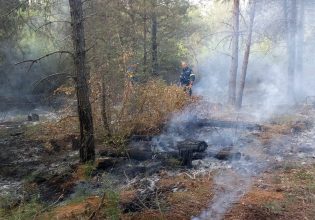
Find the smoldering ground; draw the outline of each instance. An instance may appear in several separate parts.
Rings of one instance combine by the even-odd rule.
[[[236,160],[232,159],[223,165],[214,177],[215,189],[215,195],[208,208],[200,216],[192,219],[222,219],[227,211],[250,190],[253,179],[266,170],[274,160],[279,161],[287,160],[292,151],[299,152],[301,146],[297,145],[291,146],[295,135],[285,141],[290,147],[286,147],[275,142],[266,153],[262,143],[253,136],[250,143],[246,143],[243,136],[248,136],[253,134],[239,133],[229,130],[224,130],[219,134],[214,130],[188,130],[184,128],[178,128],[178,121],[192,122],[197,118],[212,117],[212,109],[203,103],[212,103],[213,107],[218,103],[225,104],[228,85],[230,56],[228,55],[230,50],[228,42],[222,46],[214,45],[215,50],[208,50],[214,46],[209,44],[206,49],[201,46],[198,51],[204,51],[196,57],[195,70],[198,70],[199,81],[194,87],[194,93],[203,98],[200,104],[189,107],[181,113],[173,116],[167,131],[157,138],[157,144],[161,150],[165,151],[176,142],[189,138],[205,140],[212,149],[221,150],[227,141],[234,150],[241,152],[242,157]],[[307,97],[313,97],[315,93],[314,89],[315,83],[313,71],[314,67],[314,59],[312,39],[313,31],[310,15],[306,13],[305,25],[304,29],[298,27],[298,36],[300,31],[304,31],[304,41],[301,48],[296,48],[303,51],[303,73],[296,70],[295,87],[290,89],[294,90],[294,97],[288,95],[288,61],[284,19],[281,16],[282,5],[277,2],[272,2],[267,11],[266,5],[258,4],[254,30],[252,51],[249,64],[244,97],[243,109],[232,116],[230,120],[239,120],[240,115],[245,115],[249,119],[257,123],[269,122],[272,117],[290,114],[299,106],[303,106]],[[242,50],[240,50],[239,71],[242,66]],[[201,164],[217,162],[206,158]],[[242,30],[246,30],[246,24],[242,24]],[[270,40],[270,35],[275,41]],[[246,10],[241,13],[246,14]]]

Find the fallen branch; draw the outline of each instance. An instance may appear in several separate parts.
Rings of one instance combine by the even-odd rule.
[[[64,194],[61,194],[56,201],[51,204],[43,209],[37,212],[36,213],[33,218],[33,220],[35,220],[38,216],[40,214],[46,211],[50,208],[56,205],[60,200],[64,198]]]
[[[106,195],[106,192],[104,192],[98,207],[89,217],[88,220],[90,220],[94,219],[95,216],[97,216],[104,203]]]

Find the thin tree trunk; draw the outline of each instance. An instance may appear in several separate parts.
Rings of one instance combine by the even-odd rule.
[[[241,75],[240,78],[238,94],[237,95],[236,108],[240,109],[242,105],[243,97],[244,90],[245,86],[247,71],[249,61],[250,51],[251,51],[252,35],[254,22],[256,9],[256,0],[251,0],[250,4],[250,21],[249,26],[247,39],[243,62]]]
[[[151,34],[152,54],[152,74],[153,76],[157,76],[158,74],[158,53],[157,36],[158,27],[156,11],[157,4],[156,0],[153,1],[152,14],[152,27]]]
[[[296,43],[297,23],[297,4],[296,0],[289,0],[288,9],[288,39],[287,46],[288,44],[288,82],[287,86],[288,86],[287,90],[287,94],[290,101],[295,102],[295,80],[296,60]]]
[[[108,104],[107,99],[108,90],[107,92],[107,87],[106,83],[105,74],[102,74],[102,79],[101,77],[102,83],[102,92],[101,109],[102,118],[103,122],[103,126],[107,134],[105,134],[109,137],[111,137],[111,130],[109,124],[109,116],[108,118],[109,111],[108,113],[109,109],[107,108]],[[106,70],[108,69],[108,65],[106,65]]]
[[[298,21],[297,44],[297,51],[296,64],[296,68],[297,80],[299,81],[299,85],[303,80],[304,76],[304,58],[303,60],[304,54],[304,33],[305,13],[305,9],[304,0],[300,0],[299,3]]]
[[[239,40],[239,0],[234,0],[233,13],[233,31],[232,50],[232,56],[230,72],[229,83],[228,100],[228,104],[233,105],[235,104],[236,98],[236,82],[238,67],[238,60]]]
[[[144,8],[143,23],[143,73],[146,74],[147,70],[147,31],[148,33],[147,26],[147,17],[146,4],[146,0],[143,1]]]
[[[82,4],[81,0],[69,0],[71,18],[72,26],[72,38],[74,49],[74,62],[76,82],[76,88],[78,107],[78,112],[80,124],[80,158],[81,162],[86,162],[95,160],[94,132],[93,125],[91,105],[89,99],[89,92],[87,80],[86,58],[85,41]]]

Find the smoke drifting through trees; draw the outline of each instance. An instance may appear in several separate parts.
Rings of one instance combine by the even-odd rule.
[[[127,115],[131,118],[146,110],[147,95],[152,91],[142,90],[143,96],[136,96],[135,90],[153,76],[165,79],[169,84],[178,82],[180,60],[190,60],[190,64],[194,67],[198,80],[194,88],[194,93],[206,101],[219,103],[219,106],[227,104],[244,109],[254,120],[261,121],[267,119],[275,112],[282,113],[289,109],[278,107],[282,104],[289,106],[300,103],[308,96],[314,95],[315,78],[313,73],[314,65],[314,32],[311,27],[310,12],[314,10],[314,5],[309,1],[284,0],[214,1],[203,8],[199,4],[192,6],[189,1],[177,0],[137,0],[133,1],[115,0],[107,0],[81,1],[70,0],[72,15],[70,20],[68,1],[33,1],[29,4],[13,1],[9,8],[1,9],[1,14],[6,15],[5,11],[13,12],[0,18],[5,21],[0,29],[1,53],[1,96],[19,95],[32,90],[33,83],[51,74],[63,72],[75,79],[73,85],[65,79],[62,83],[76,87],[81,139],[81,162],[94,161],[94,130],[92,114],[100,109],[102,123],[108,139],[120,135],[126,139],[134,130],[122,131],[125,126],[123,116]],[[264,168],[263,160],[255,158],[249,161],[243,159],[231,163],[232,170],[244,184],[239,188],[235,188],[235,183],[231,176],[224,173],[215,177],[215,184],[227,183],[227,193],[217,194],[210,208],[205,215],[210,213],[215,219],[219,219],[232,203],[240,198],[250,185],[252,177]],[[190,121],[201,115],[204,106],[200,104],[193,110],[185,109],[182,114],[175,114],[171,121]],[[184,139],[171,131],[161,136],[174,142]],[[15,66],[12,64],[29,59],[33,65],[29,72],[29,64]],[[57,55],[52,51],[69,51],[70,57]],[[225,133],[225,138],[237,139],[236,135]],[[131,107],[133,102],[143,108],[139,110]],[[49,60],[37,59],[50,53]],[[208,132],[200,132],[197,136],[207,137]],[[0,1],[1,7],[8,1]],[[90,101],[97,106],[93,110]],[[164,95],[176,96],[172,92]],[[159,110],[156,115],[164,113]],[[19,16],[26,19],[18,20]]]
[[[268,112],[273,110],[275,105],[287,103],[293,105],[302,101],[305,97],[314,95],[310,85],[313,84],[311,69],[311,63],[308,63],[305,58],[310,54],[313,48],[312,44],[309,44],[312,38],[311,22],[306,21],[312,16],[309,14],[309,18],[305,13],[310,13],[313,6],[310,2],[278,1],[269,1],[256,1],[256,14],[254,18],[252,40],[250,48],[248,68],[243,99],[243,104],[260,106]],[[213,19],[209,20],[210,24],[214,20],[222,24],[208,37],[202,39],[200,35],[196,38],[200,38],[204,45],[199,44],[197,57],[199,71],[203,78],[197,86],[198,93],[207,97],[211,100],[215,101],[224,99],[231,103],[232,91],[234,91],[234,84],[238,93],[241,92],[241,84],[243,83],[242,64],[246,63],[246,55],[241,57],[238,62],[238,70],[236,83],[233,77],[226,75],[232,69],[227,69],[227,64],[232,63],[235,68],[235,63],[230,61],[230,53],[234,60],[235,52],[231,52],[234,41],[232,41],[233,27],[228,25],[236,19],[231,10],[230,16],[225,17],[220,15],[220,8],[226,7],[226,4],[215,3],[215,5],[209,6],[208,11],[212,15]],[[251,0],[247,4],[241,3],[240,10],[241,15],[239,32],[240,42],[240,46],[238,53],[243,54],[248,48],[248,35],[250,32],[250,16],[247,16]],[[230,2],[230,7],[232,11],[233,6],[234,2]],[[228,85],[227,77],[231,78]],[[265,108],[262,106],[269,106]],[[237,98],[239,99],[240,93]]]

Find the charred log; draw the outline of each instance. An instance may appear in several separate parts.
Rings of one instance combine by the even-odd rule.
[[[192,162],[194,154],[195,153],[200,153],[204,152],[207,148],[208,146],[206,142],[202,141],[188,140],[189,141],[184,141],[177,143],[178,153],[181,160],[181,164],[190,168],[192,167]]]
[[[189,129],[187,130],[199,129],[197,128],[208,127],[227,128],[235,129],[248,130],[252,131],[255,130],[260,131],[262,130],[262,126],[258,124],[251,123],[239,121],[232,121],[216,120],[202,119],[198,119],[192,122],[189,122],[177,125],[180,127],[183,127]]]
[[[214,158],[218,159],[219,160],[239,160],[241,157],[241,153],[236,151],[232,151],[234,150],[231,148],[225,148],[223,149],[218,152],[214,154]]]
[[[98,153],[103,157],[127,157],[127,158],[139,161],[144,161],[149,160],[153,158],[161,159],[161,160],[165,159],[174,158],[179,160],[183,166],[192,167],[192,160],[201,159],[205,157],[205,152],[208,146],[205,141],[187,140],[176,143],[176,146],[172,146],[171,151],[157,153],[152,150],[155,147],[151,141],[147,141],[131,142],[127,148],[120,151],[108,149]]]

